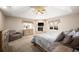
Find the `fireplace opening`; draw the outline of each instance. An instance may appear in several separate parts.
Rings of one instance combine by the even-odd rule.
[[[43,26],[42,28],[38,27],[38,31],[43,31]]]

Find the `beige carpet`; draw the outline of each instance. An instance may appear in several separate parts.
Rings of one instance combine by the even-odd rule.
[[[12,52],[41,52],[41,50],[33,45],[31,42],[31,41],[33,37],[33,35],[29,36],[24,36],[23,38],[13,41],[9,43],[9,51]]]

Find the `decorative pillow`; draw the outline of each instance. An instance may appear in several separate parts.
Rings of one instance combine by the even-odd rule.
[[[63,32],[58,36],[58,39],[57,37],[56,42],[62,41],[64,39],[65,35]]]
[[[62,42],[64,44],[69,44],[73,41],[72,36],[65,36],[65,37]]]
[[[76,32],[74,30],[67,35],[69,36],[73,36]]]
[[[79,31],[77,32],[72,36],[75,37],[79,37]]]
[[[64,34],[66,35],[73,31],[73,29],[68,30],[70,31],[65,31]]]
[[[79,31],[79,28],[77,28],[73,29],[77,32]]]
[[[79,46],[79,37],[74,37],[72,43],[70,45],[74,48],[78,46]]]

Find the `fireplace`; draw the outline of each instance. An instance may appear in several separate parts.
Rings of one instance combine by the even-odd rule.
[[[38,31],[43,31],[43,27],[41,28],[38,27]]]

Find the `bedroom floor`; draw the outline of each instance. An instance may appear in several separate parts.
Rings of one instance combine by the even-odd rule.
[[[13,41],[9,43],[9,51],[12,52],[40,52],[42,51],[38,48],[34,46],[33,45],[31,42],[31,41],[33,37],[33,35],[29,36],[24,36],[23,38]]]

